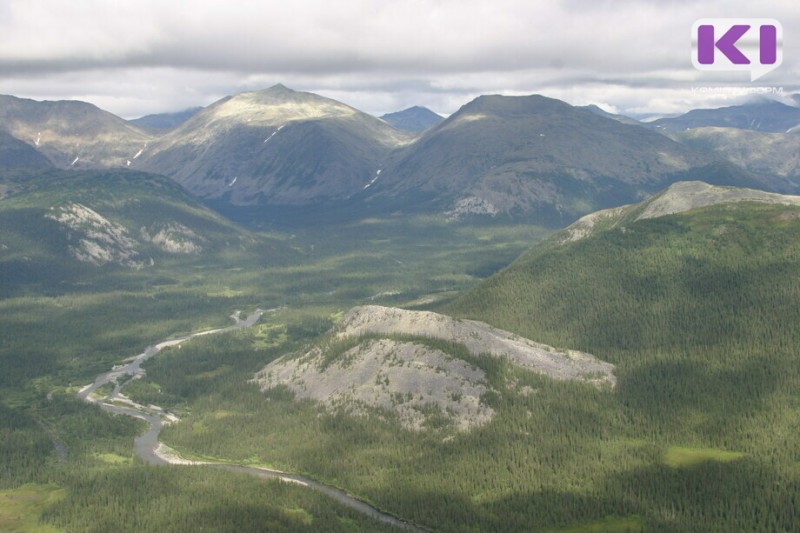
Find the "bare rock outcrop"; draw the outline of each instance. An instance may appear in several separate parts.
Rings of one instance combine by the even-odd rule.
[[[614,365],[601,361],[589,354],[572,350],[561,350],[523,338],[479,321],[457,319],[441,314],[425,311],[411,311],[395,308],[376,306],[362,306],[353,308],[344,316],[337,337],[356,336],[366,334],[403,334],[437,338],[462,344],[474,355],[486,354],[506,358],[513,363],[557,379],[568,380],[587,380],[615,384]]]
[[[378,306],[361,306],[350,310],[339,325],[325,340],[304,353],[286,355],[269,364],[256,374],[254,381],[265,391],[284,385],[298,397],[314,399],[331,409],[343,409],[358,414],[369,408],[394,413],[405,428],[419,430],[445,423],[464,431],[489,422],[495,411],[481,401],[483,396],[492,391],[483,369],[425,343],[424,339],[442,340],[462,345],[474,356],[502,357],[511,363],[560,380],[578,380],[600,385],[614,386],[616,381],[612,365],[585,353],[574,351],[560,351],[477,321],[456,319],[432,312],[414,311]]]

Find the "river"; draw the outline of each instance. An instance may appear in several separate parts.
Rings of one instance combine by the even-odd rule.
[[[142,378],[146,374],[141,365],[166,347],[175,346],[198,336],[222,333],[252,326],[268,311],[257,309],[245,319],[241,319],[239,311],[230,316],[234,321],[233,325],[169,339],[147,347],[142,353],[98,376],[94,382],[82,388],[77,395],[81,400],[98,405],[103,410],[119,415],[129,416],[143,420],[148,423],[148,429],[134,439],[134,452],[146,463],[156,465],[189,465],[210,467],[263,478],[279,479],[315,490],[363,514],[388,524],[407,530],[425,533],[423,529],[384,513],[339,489],[325,485],[305,477],[268,468],[199,461],[190,461],[180,458],[175,452],[159,442],[159,434],[165,423],[178,422],[176,416],[155,405],[145,406],[132,401],[123,394],[122,390],[131,380]],[[114,384],[114,389],[108,396],[98,397],[92,393],[107,384]]]

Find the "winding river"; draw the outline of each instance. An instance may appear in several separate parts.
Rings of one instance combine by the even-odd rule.
[[[77,395],[81,400],[98,405],[101,409],[116,414],[134,417],[146,421],[149,429],[134,439],[134,452],[146,463],[156,465],[200,465],[258,477],[275,479],[300,485],[319,492],[363,514],[388,524],[411,531],[426,532],[425,530],[386,514],[341,490],[298,475],[267,468],[230,464],[185,460],[157,439],[165,423],[179,421],[174,415],[155,405],[141,405],[127,398],[121,391],[126,384],[145,375],[141,365],[164,348],[178,345],[195,337],[226,332],[253,326],[267,311],[257,309],[243,320],[238,311],[230,316],[234,321],[233,325],[166,340],[146,348],[144,352],[98,376],[93,383],[82,388]],[[95,391],[108,384],[113,384],[114,388],[107,396],[94,395]]]

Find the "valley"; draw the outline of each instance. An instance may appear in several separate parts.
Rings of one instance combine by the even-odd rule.
[[[796,349],[800,342],[800,204],[792,166],[739,151],[737,136],[758,136],[778,154],[791,152],[792,133],[712,131],[704,122],[686,133],[680,120],[647,128],[544,97],[480,97],[442,121],[417,108],[405,132],[339,102],[279,86],[233,96],[168,121],[165,128],[135,125],[86,106],[48,104],[46,113],[30,102],[5,101],[8,137],[0,137],[0,484],[0,521],[17,512],[20,531],[264,531],[792,531],[800,504],[800,385]],[[50,117],[77,109],[96,145],[74,165],[54,137],[67,131]],[[104,149],[99,141],[111,130],[120,152]],[[36,129],[39,143],[16,142]]]
[[[143,353],[135,357],[126,365],[117,365],[110,371],[98,376],[94,382],[80,389],[77,396],[81,400],[98,405],[105,411],[117,415],[128,416],[145,421],[149,426],[146,431],[137,437],[134,442],[134,449],[137,456],[147,464],[188,465],[200,465],[221,468],[236,473],[271,479],[276,479],[286,483],[293,483],[316,490],[344,505],[372,518],[399,528],[414,531],[424,531],[383,513],[337,489],[320,484],[306,478],[288,473],[261,467],[250,467],[200,461],[188,461],[177,456],[173,451],[158,441],[159,433],[165,424],[180,422],[178,418],[155,405],[150,404],[145,406],[132,401],[122,394],[122,389],[129,381],[143,378],[145,374],[140,365],[157,354],[162,349],[168,347],[180,347],[182,343],[196,337],[217,334],[253,326],[266,311],[258,309],[245,319],[241,319],[238,312],[231,316],[236,324],[223,328],[206,330],[175,339],[169,339],[148,347]],[[110,394],[100,397],[96,391],[110,384],[113,388]]]

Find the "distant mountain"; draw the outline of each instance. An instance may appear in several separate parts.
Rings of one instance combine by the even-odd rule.
[[[444,120],[444,118],[427,108],[419,106],[415,106],[402,111],[386,114],[380,117],[380,118],[398,129],[411,132],[418,133],[428,129]]]
[[[369,183],[390,151],[408,142],[412,137],[378,119],[334,100],[277,85],[264,91],[244,93],[225,98],[206,108],[152,145],[135,164],[136,168],[161,173],[171,177],[192,193],[207,199],[222,199],[233,205],[303,205],[347,199]]]
[[[24,142],[3,131],[0,131],[0,168],[45,168],[53,166],[51,162],[43,155],[31,146]]]
[[[202,107],[194,107],[180,112],[155,114],[148,115],[135,119],[127,121],[140,128],[148,130],[160,132],[172,129],[180,125],[203,109]]]
[[[800,184],[800,134],[772,133],[731,128],[702,127],[674,134],[675,138],[689,145],[700,149],[716,151],[732,162],[756,174],[772,177],[770,188],[777,191],[794,192]]]
[[[575,108],[561,101],[535,95],[525,97],[483,96],[473,100],[443,122],[429,130],[417,141],[393,154],[374,183],[364,191],[365,202],[389,208],[431,210],[448,213],[454,217],[472,214],[514,216],[560,225],[595,209],[637,200],[675,181],[702,178],[722,183],[758,186],[758,181],[719,157],[686,147],[644,127],[624,124],[585,109]]]
[[[730,127],[764,132],[783,133],[800,125],[800,108],[784,104],[780,102],[771,100],[759,100],[751,103],[715,109],[703,109],[693,110],[683,115],[671,118],[664,118],[648,123],[651,127],[664,132],[678,132],[693,128],[706,127]]]
[[[607,118],[611,118],[620,122],[624,124],[635,125],[642,125],[639,121],[624,115],[616,114],[608,112],[596,105],[589,105],[580,107],[596,114]]]
[[[61,168],[92,168],[125,167],[143,152],[154,137],[114,115],[87,103],[76,101],[43,102],[0,95],[0,129],[29,144],[47,157],[52,163]]]
[[[50,170],[0,171],[0,266],[1,292],[19,290],[32,283],[58,288],[60,283],[121,269],[126,270],[143,270],[175,264],[185,267],[192,264],[207,264],[242,248],[259,247],[254,237],[201,204],[170,179],[162,176],[124,170]]]

